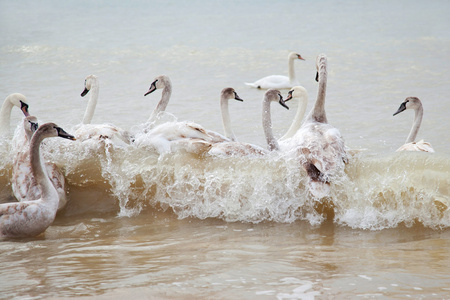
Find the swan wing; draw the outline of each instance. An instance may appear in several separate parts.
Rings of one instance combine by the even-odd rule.
[[[114,144],[121,145],[126,145],[130,144],[131,140],[131,135],[126,131],[116,126],[109,124],[82,124],[76,129],[75,134],[76,139],[82,142],[89,140],[111,140]]]

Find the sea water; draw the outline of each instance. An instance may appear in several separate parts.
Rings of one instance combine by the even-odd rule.
[[[344,171],[330,184],[330,194],[321,200],[312,196],[307,187],[306,174],[295,159],[275,153],[265,157],[210,157],[179,152],[160,155],[147,147],[117,146],[107,141],[86,143],[49,139],[42,145],[45,159],[59,164],[65,175],[69,203],[43,235],[30,239],[0,242],[0,295],[1,299],[78,297],[119,298],[135,295],[142,298],[295,299],[354,298],[447,298],[449,294],[450,190],[449,83],[449,3],[445,1],[345,1],[226,1],[0,1],[0,87],[3,97],[18,91],[28,97],[31,112],[42,123],[53,121],[69,132],[81,122],[88,99],[80,97],[86,76],[93,73],[99,77],[100,91],[93,124],[111,123],[136,134],[141,130],[162,94],[158,91],[143,97],[154,78],[164,73],[172,79],[173,91],[167,112],[180,121],[192,121],[222,134],[219,100],[222,88],[232,86],[245,102],[229,101],[232,126],[238,140],[266,147],[261,118],[263,92],[244,85],[271,74],[287,75],[287,55],[291,50],[300,53],[306,61],[294,61],[297,80],[308,90],[310,111],[317,94],[315,59],[321,52],[328,56],[327,116],[330,123],[339,129],[348,147],[359,151],[351,155]],[[430,142],[437,153],[394,153],[406,140],[415,114],[409,110],[392,117],[405,97],[418,96],[424,105],[424,117],[418,138]],[[10,184],[14,141],[20,136],[22,114],[16,109],[12,110],[10,135],[0,141],[0,202],[14,201]],[[272,104],[273,133],[281,138],[294,117],[298,103],[289,100],[290,111]]]

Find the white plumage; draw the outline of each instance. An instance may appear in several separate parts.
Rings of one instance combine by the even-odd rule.
[[[296,59],[304,60],[299,53],[291,52],[288,56],[288,76],[280,75],[272,75],[264,77],[252,83],[244,83],[247,85],[255,88],[262,89],[289,89],[299,84],[295,76],[294,61]]]

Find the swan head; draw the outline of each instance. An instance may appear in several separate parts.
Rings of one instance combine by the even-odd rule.
[[[230,87],[226,88],[224,88],[221,92],[221,94],[222,98],[227,99],[234,99],[242,102],[243,100],[244,99],[240,98],[234,89]]]
[[[292,53],[289,53],[288,57],[289,59],[293,59],[306,60],[299,54],[294,52],[290,52]]]
[[[146,96],[151,93],[158,89],[162,89],[166,87],[170,87],[171,86],[171,82],[169,77],[165,75],[161,75],[157,77],[154,80],[151,84],[149,90],[143,95]]]
[[[58,126],[54,123],[45,123],[39,127],[33,137],[37,136],[41,136],[45,138],[48,137],[60,137],[71,140],[76,140],[74,136],[69,134],[62,129],[62,128]]]
[[[325,70],[327,62],[327,58],[325,54],[319,54],[316,60],[316,68],[317,70],[315,79],[318,83],[319,79],[319,75],[321,71],[321,70]]]
[[[28,116],[23,119],[23,125],[26,135],[28,138],[29,141],[31,138],[31,137],[38,128],[38,121],[36,117],[34,116]]]
[[[12,105],[18,107],[23,113],[25,117],[30,116],[28,109],[29,109],[29,106],[27,98],[22,94],[18,93],[13,93],[7,97],[5,101],[9,101]]]
[[[295,99],[301,98],[306,96],[307,98],[307,92],[305,88],[301,86],[295,86],[289,91],[287,96],[284,101],[286,102],[290,100]]]
[[[83,97],[90,91],[93,86],[98,84],[98,80],[97,76],[93,75],[88,75],[85,79],[84,88],[83,92],[81,94],[82,98]]]
[[[276,102],[278,102],[280,105],[289,110],[289,108],[285,103],[285,101],[282,96],[279,90],[271,89],[269,89],[265,94],[265,101]]]
[[[415,97],[407,97],[401,104],[397,111],[392,115],[394,116],[406,110],[407,109],[416,109],[422,106],[422,104],[419,98]]]

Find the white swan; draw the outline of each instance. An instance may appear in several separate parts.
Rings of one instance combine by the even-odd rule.
[[[277,141],[274,137],[272,127],[270,108],[270,102],[277,102],[285,108],[289,109],[285,103],[279,91],[271,89],[265,93],[263,100],[263,108],[262,113],[263,127],[268,146],[269,151],[258,146],[251,144],[234,141],[217,143],[211,145],[211,148],[208,154],[226,156],[242,156],[255,155],[259,156],[267,154],[270,151],[279,150],[279,147]]]
[[[278,141],[280,142],[285,141],[293,137],[301,126],[305,112],[307,107],[308,99],[308,94],[305,88],[301,86],[294,86],[288,93],[288,95],[284,101],[286,102],[294,99],[299,101],[298,105],[297,110],[291,125],[287,131]]]
[[[225,88],[221,91],[220,104],[221,111],[222,117],[222,122],[225,135],[228,138],[232,141],[236,141],[237,140],[233,131],[231,127],[231,123],[229,111],[228,106],[229,99],[234,99],[241,102],[244,100],[239,97],[234,89],[230,87],[226,88]]]
[[[296,155],[299,155],[303,167],[308,173],[310,190],[313,195],[317,197],[323,197],[327,195],[329,191],[329,184],[335,174],[344,167],[344,162],[347,162],[347,156],[344,141],[338,129],[328,124],[325,110],[325,102],[327,79],[327,60],[326,55],[322,54],[317,57],[317,71],[316,80],[319,81],[318,95],[313,108],[298,131],[293,138],[297,144],[294,150]]]
[[[396,152],[403,151],[412,151],[435,152],[430,143],[426,142],[422,140],[415,142],[422,120],[423,116],[423,107],[421,102],[419,98],[415,97],[407,97],[404,101],[399,108],[393,115],[394,116],[408,109],[414,109],[415,115],[412,128],[404,145],[397,149]]]
[[[23,119],[24,138],[22,144],[15,148],[15,154],[13,159],[12,178],[11,183],[13,192],[16,199],[21,202],[40,198],[41,196],[38,184],[32,174],[31,170],[31,166],[29,146],[33,133],[38,129],[38,125],[37,118],[33,116],[29,116]],[[65,179],[59,168],[54,163],[46,162],[44,163],[45,169],[44,169],[57,192],[59,197],[59,203],[58,210],[64,208],[67,202],[65,190]]]
[[[99,88],[99,84],[97,76],[93,75],[88,75],[85,80],[85,87],[81,95],[83,97],[88,93],[90,93],[90,98],[81,124],[76,127],[75,136],[81,142],[92,139],[101,140],[109,139],[116,144],[130,144],[132,138],[128,132],[111,124],[90,124],[92,120],[98,100]]]
[[[12,108],[15,106],[21,110],[25,116],[29,116],[28,107],[29,107],[27,99],[25,96],[19,93],[13,93],[6,97],[4,101],[0,110],[0,136],[3,136],[9,134],[10,128],[10,121]]]
[[[43,168],[40,158],[40,145],[43,139],[50,137],[58,137],[74,140],[75,138],[53,123],[47,123],[39,127],[31,139],[30,148],[31,171],[38,184],[41,194],[41,198],[29,201],[0,204],[0,236],[9,237],[26,237],[38,235],[46,230],[54,221],[58,206],[59,200],[58,194]]]
[[[300,54],[294,52],[290,52],[288,56],[288,72],[289,76],[279,75],[275,75],[267,76],[252,83],[244,83],[247,85],[255,88],[262,89],[288,89],[299,84],[295,77],[294,60],[296,59],[305,60]]]
[[[160,113],[164,112],[169,102],[172,88],[171,82],[168,76],[162,75],[155,78],[149,89],[144,95],[145,96],[153,92],[158,89],[163,89],[161,99],[152,113],[147,123],[148,127],[144,132],[136,135],[135,145],[139,146],[145,144],[149,145],[160,153],[177,151],[182,149],[192,153],[202,153],[208,150],[211,144],[219,142],[230,141],[231,140],[216,132],[208,130],[197,124],[192,122],[167,122],[154,127],[154,123],[158,118]]]

